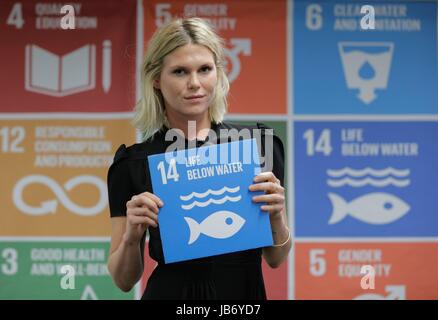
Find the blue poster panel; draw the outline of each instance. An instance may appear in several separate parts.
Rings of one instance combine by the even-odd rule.
[[[272,237],[268,213],[261,212],[260,205],[252,202],[252,197],[261,193],[249,191],[249,187],[253,182],[254,176],[260,172],[260,160],[255,138],[233,142],[165,153],[148,157],[149,164],[154,193],[163,200],[164,205],[160,210],[158,218],[165,259],[166,263],[174,262],[267,246],[272,245]]]
[[[429,237],[438,235],[438,216],[435,202],[438,194],[438,171],[435,166],[438,161],[438,122],[303,122],[295,123],[295,228],[297,236],[334,237],[340,236],[357,237],[369,236],[388,237]]]
[[[438,1],[394,1],[388,2],[366,1],[322,1],[316,2],[300,0],[293,3],[293,40],[294,114],[436,114],[438,97],[437,11]],[[368,11],[360,12],[363,5],[371,5],[374,9],[374,24],[370,23]]]

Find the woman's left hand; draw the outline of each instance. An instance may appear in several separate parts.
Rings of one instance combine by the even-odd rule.
[[[264,202],[265,204],[261,206],[262,211],[267,211],[270,215],[270,219],[276,218],[280,218],[283,210],[285,201],[284,194],[284,188],[281,186],[280,181],[272,172],[263,172],[253,178],[255,183],[249,186],[249,191],[263,191],[266,193],[263,195],[259,195],[252,198],[255,203]]]

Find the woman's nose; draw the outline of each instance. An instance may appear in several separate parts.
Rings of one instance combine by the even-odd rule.
[[[198,76],[196,73],[194,73],[189,77],[189,81],[188,85],[189,89],[196,89],[200,87],[200,84]]]

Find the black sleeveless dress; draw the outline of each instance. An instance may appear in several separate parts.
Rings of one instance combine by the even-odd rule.
[[[194,299],[198,300],[207,299],[237,299],[260,300],[266,299],[266,295],[261,265],[261,248],[249,250],[180,262],[165,264],[159,230],[159,225],[157,228],[149,227],[149,256],[158,263],[148,280],[142,299]],[[110,212],[111,217],[126,216],[126,202],[130,200],[132,196],[147,191],[153,193],[147,159],[148,155],[163,153],[173,141],[165,141],[165,135],[168,129],[164,127],[153,136],[153,138],[141,143],[133,145],[127,148],[122,144],[117,151],[113,163],[108,172],[108,188]],[[273,139],[273,172],[281,181],[284,186],[284,149],[281,140],[274,134]],[[262,130],[262,146],[264,146],[265,131],[267,127],[262,124],[252,127],[226,123],[212,124],[212,128],[219,137],[220,129],[239,129],[246,128],[253,129],[257,128]],[[145,233],[141,242],[141,251],[143,254]],[[198,148],[203,145],[204,141],[195,141]],[[264,152],[262,147],[262,157]]]

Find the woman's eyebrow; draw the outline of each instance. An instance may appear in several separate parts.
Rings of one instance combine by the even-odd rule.
[[[187,69],[187,67],[182,65],[174,65],[169,67],[172,69]]]
[[[170,68],[173,69],[179,68],[186,69],[190,69],[191,67],[191,66],[184,64],[174,64],[176,65],[171,65]],[[211,66],[215,63],[211,62],[202,62],[204,63],[197,64],[197,67],[195,68],[199,68],[207,66]]]
[[[215,64],[211,62],[207,62],[205,63],[200,65],[200,67],[210,66],[208,67],[210,67],[214,65]]]

